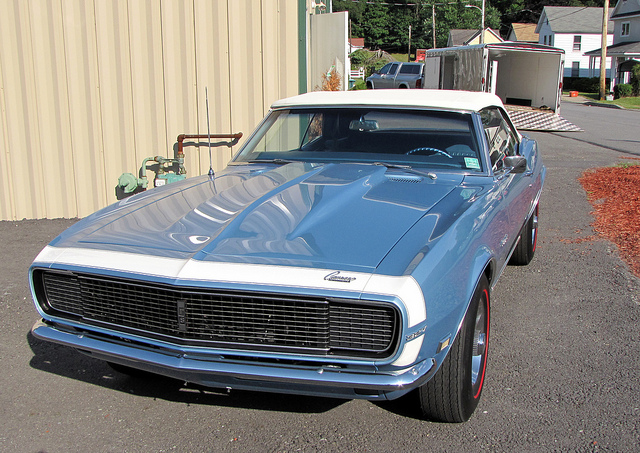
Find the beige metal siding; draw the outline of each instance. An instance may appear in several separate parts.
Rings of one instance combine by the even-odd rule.
[[[118,176],[125,171],[136,174],[143,158],[160,155],[173,158],[177,134],[207,133],[204,87],[208,87],[211,133],[250,132],[274,100],[298,93],[298,56],[297,3],[290,0],[111,0],[0,0],[0,168],[4,169],[0,184],[0,220],[31,218],[82,217],[115,201],[115,188]],[[189,177],[207,172],[209,166],[208,149],[204,143],[199,147],[186,147],[186,165]],[[213,148],[213,169],[222,169],[233,153],[229,147]]]

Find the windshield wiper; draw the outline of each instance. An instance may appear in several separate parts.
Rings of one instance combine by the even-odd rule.
[[[275,159],[257,159],[245,161],[243,162],[250,163],[272,163],[276,164],[281,165],[300,162],[300,161],[284,159],[277,158]]]
[[[399,169],[409,173],[415,174],[420,176],[427,177],[433,180],[437,179],[437,175],[432,172],[424,172],[413,169],[410,165],[393,164],[385,162],[373,162],[373,165],[382,166],[392,169]]]

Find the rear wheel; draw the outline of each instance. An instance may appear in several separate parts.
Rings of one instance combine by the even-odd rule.
[[[469,419],[477,407],[483,387],[487,360],[489,329],[489,286],[487,278],[483,275],[477,287],[464,319],[463,325],[441,367],[432,379],[418,388],[418,395],[420,407],[424,416],[430,420],[451,423],[463,422]]]
[[[535,253],[537,242],[539,205],[537,205],[524,227],[522,231],[517,245],[510,259],[509,264],[514,265],[528,265],[532,259]]]

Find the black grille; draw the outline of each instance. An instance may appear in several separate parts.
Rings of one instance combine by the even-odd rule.
[[[263,350],[291,348],[310,354],[364,357],[384,357],[394,353],[400,316],[393,305],[373,302],[274,294],[231,292],[188,288],[84,274],[42,271],[42,280],[41,301],[46,300],[45,310],[57,316],[83,320],[88,323],[106,324],[117,330],[143,332],[148,336],[171,337],[173,342]]]

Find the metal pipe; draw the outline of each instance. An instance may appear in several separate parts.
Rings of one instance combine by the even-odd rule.
[[[206,134],[181,134],[177,136],[178,147],[177,156],[179,158],[184,158],[183,143],[185,139],[207,139],[208,137],[213,138],[222,138],[233,139],[227,146],[234,146],[237,142],[243,135],[241,132],[233,134],[214,134],[210,135]]]

